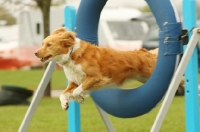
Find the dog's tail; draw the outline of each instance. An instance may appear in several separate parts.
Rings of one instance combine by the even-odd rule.
[[[158,50],[159,52],[158,48],[154,49],[149,51],[149,52],[157,56],[156,57],[158,56]]]
[[[184,86],[185,88],[184,81],[184,77],[182,77],[181,81],[177,90],[177,94],[182,95],[184,94]],[[156,57],[157,59],[158,54],[158,50],[159,52],[158,48],[154,49],[149,51],[149,52],[157,56]],[[138,81],[145,83],[145,81],[143,80],[139,80],[138,78]],[[147,78],[146,82],[148,80]]]

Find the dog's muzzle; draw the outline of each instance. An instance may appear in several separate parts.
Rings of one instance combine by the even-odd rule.
[[[36,55],[34,56],[38,56],[38,53],[37,52],[33,53]]]

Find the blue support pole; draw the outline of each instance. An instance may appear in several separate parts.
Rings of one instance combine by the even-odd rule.
[[[186,131],[189,132],[200,132],[199,109],[198,89],[198,60],[197,47],[196,47],[188,64],[187,68],[185,72],[185,98],[186,106],[185,104],[186,110]],[[189,31],[193,30],[191,29],[195,27],[196,27],[196,1],[194,0],[183,0],[183,22],[184,22],[183,26]],[[191,37],[192,33],[191,31],[189,34],[189,37]],[[187,47],[188,46],[184,46],[184,51]]]
[[[74,101],[72,101],[69,103],[68,116],[68,132],[80,132],[81,128],[80,123],[80,105]],[[64,21],[65,27],[69,30],[74,31],[75,27],[76,15],[76,11],[74,6],[66,6],[64,12],[64,19],[65,23]],[[68,84],[68,80],[66,83]]]

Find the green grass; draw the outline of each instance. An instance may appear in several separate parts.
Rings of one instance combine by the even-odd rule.
[[[0,70],[0,78],[1,76],[0,82],[0,86],[5,84],[14,85],[25,87],[31,89],[36,89],[38,85],[39,84],[44,72],[42,69],[38,69],[40,70],[16,70],[10,71],[4,70]],[[51,78],[51,83],[52,89],[65,89],[66,87],[66,78],[63,70],[61,69],[59,70],[55,70]],[[142,84],[136,81],[134,81],[130,83],[126,83],[123,87],[135,87],[139,85],[141,85]]]
[[[0,70],[0,86],[5,84],[9,84],[14,85],[26,87],[32,89],[36,89],[38,85],[39,84],[44,72],[42,69],[38,69],[40,70],[13,70],[15,71]],[[62,89],[66,88],[66,78],[63,70],[61,69],[54,71],[52,76],[51,79],[51,85],[52,89]],[[122,87],[125,88],[130,88],[137,87],[143,84],[137,81],[126,82]],[[199,80],[200,82],[200,78],[199,76]]]
[[[28,129],[28,132],[67,132],[67,114],[61,109],[60,102],[58,98],[43,98],[40,103]],[[128,119],[124,119],[118,118],[111,116],[110,117],[117,132],[149,132],[154,121],[157,113],[161,105],[159,105],[149,113],[145,115],[135,118]],[[33,89],[36,89],[43,75],[44,70],[14,71],[0,71],[0,85],[7,84],[22,86]],[[185,132],[185,125],[184,102],[184,97],[175,97],[167,115],[165,119],[160,132]],[[24,116],[28,107],[29,106],[0,106],[0,132],[15,132],[17,131]],[[82,132],[106,132],[106,129],[94,105],[93,101],[89,98],[85,99],[85,104],[81,105],[81,118]],[[52,76],[52,89],[65,89],[65,76],[63,70],[55,70]],[[142,84],[134,81],[126,84],[122,87],[135,87]]]
[[[30,125],[27,132],[66,132],[68,127],[67,124],[67,113],[62,110],[60,106],[60,102],[58,98],[43,98],[40,103],[35,114],[34,115]],[[109,116],[117,132],[149,132],[154,121],[157,113],[159,109],[160,105],[159,105],[149,113],[145,115],[136,118],[126,119],[118,118],[111,116]],[[184,97],[175,97],[170,108],[168,113],[165,119],[160,132],[185,132]],[[94,105],[93,101],[89,98],[87,98],[84,104],[81,105],[81,128],[82,132],[107,132],[106,128],[103,123]],[[1,132],[16,132],[18,129],[24,116],[28,106],[1,106],[0,111],[0,128]]]
[[[10,71],[0,70],[0,75],[1,77],[0,81],[0,85],[7,84],[15,85],[20,86],[26,87],[32,89],[36,89],[43,75],[44,72],[41,68],[40,70],[18,70]],[[51,85],[53,89],[62,89],[66,88],[66,78],[64,74],[63,70],[55,70],[51,78]]]

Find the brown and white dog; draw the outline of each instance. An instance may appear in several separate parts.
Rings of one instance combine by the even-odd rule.
[[[55,30],[52,34],[44,39],[42,43],[42,47],[34,54],[44,62],[55,61],[59,64],[62,65],[66,76],[69,82],[69,84],[60,96],[61,105],[64,110],[68,110],[68,103],[70,99],[74,99],[78,102],[84,102],[83,95],[93,90],[99,89],[106,85],[111,85],[113,84],[118,85],[122,85],[126,81],[131,79],[135,79],[143,83],[144,83],[148,80],[152,73],[156,64],[157,56],[157,49],[153,51],[148,51],[144,49],[137,50],[133,51],[117,51],[112,49],[106,48],[98,47],[87,42],[81,40],[75,37],[75,33],[68,31],[64,28],[60,28]]]

